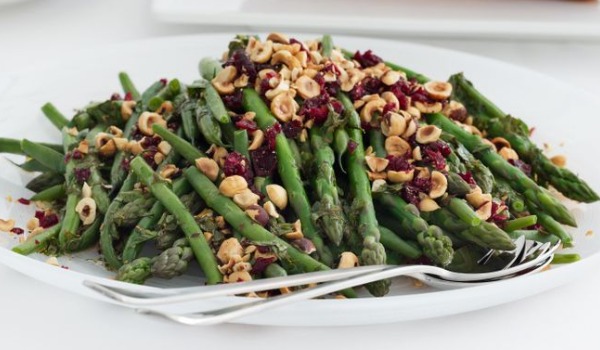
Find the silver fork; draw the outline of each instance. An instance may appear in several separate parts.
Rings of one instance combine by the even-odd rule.
[[[410,276],[436,288],[456,288],[472,286],[536,272],[551,263],[554,251],[559,247],[560,242],[552,246],[548,244],[529,247],[540,255],[523,263],[523,260],[511,261],[508,268],[498,271],[474,274],[457,273],[436,267],[423,265],[401,266],[372,266],[343,270],[337,270],[290,276],[285,278],[271,279],[220,286],[200,287],[189,293],[159,296],[127,292],[93,282],[86,282],[87,286],[115,300],[131,305],[151,305],[168,304],[210,297],[229,295],[305,284],[337,280],[336,282],[326,283],[316,287],[267,299],[262,299],[226,308],[183,315],[144,309],[138,311],[142,313],[158,315],[183,324],[192,325],[206,325],[224,322],[253,313],[303,300],[317,297],[341,290],[383,279],[401,276]],[[524,256],[531,254],[522,248],[516,255]]]

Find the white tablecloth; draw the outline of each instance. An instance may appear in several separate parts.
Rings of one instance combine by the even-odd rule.
[[[26,277],[0,265],[0,349],[181,349],[185,347],[209,349],[213,348],[262,349],[273,347],[285,349],[305,349],[309,347],[336,349],[356,348],[445,349],[461,348],[504,349],[511,347],[519,349],[598,348],[597,317],[600,307],[600,274],[531,298],[501,306],[449,317],[379,326],[334,328],[286,328],[225,325],[207,328],[191,328],[136,314],[126,309],[77,296]],[[77,49],[146,37],[207,32],[214,29],[191,26],[161,24],[153,20],[146,1],[98,1],[36,0],[0,8],[0,73],[14,71],[45,59],[56,59]],[[600,45],[589,43],[550,42],[469,41],[422,39],[418,42],[471,52],[512,62],[549,74],[599,95]]]

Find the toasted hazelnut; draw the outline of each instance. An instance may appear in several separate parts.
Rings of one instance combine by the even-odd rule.
[[[367,156],[366,155],[365,160],[370,169],[374,172],[383,172],[389,163],[389,160],[385,158],[382,158],[374,156]]]
[[[553,164],[559,167],[564,167],[566,164],[567,159],[566,158],[564,155],[557,155],[550,158],[550,159]]]
[[[390,182],[395,183],[402,183],[411,181],[414,177],[415,169],[410,169],[412,170],[404,171],[398,171],[388,170],[387,173],[387,178]]]
[[[517,160],[520,158],[519,157],[515,150],[510,148],[504,147],[505,148],[501,148],[498,152],[499,155],[506,160]]]
[[[397,113],[391,112],[385,115],[382,121],[381,125],[381,129],[382,133],[386,136],[399,136],[403,134],[406,130],[407,125],[406,120],[403,116]]]
[[[288,50],[280,50],[274,53],[271,58],[271,64],[276,65],[274,64],[283,63],[290,71],[296,68],[303,68],[298,60],[294,55],[297,51],[293,49],[294,53]],[[277,47],[276,43],[273,47]]]
[[[124,120],[128,120],[131,116],[133,113],[133,109],[136,105],[136,101],[130,100],[132,101],[123,101],[121,105],[120,111],[122,119]]]
[[[31,231],[39,227],[40,223],[38,218],[34,217],[28,220],[26,224],[26,228],[30,231]]]
[[[232,83],[237,75],[237,69],[233,66],[227,66],[222,70],[213,78],[211,82],[213,86],[220,94],[225,95],[233,93],[235,91],[235,87]]]
[[[258,149],[263,144],[265,137],[264,138],[264,133],[262,130],[258,129],[252,133],[252,142],[251,140],[249,147],[248,145],[248,150],[251,151]]]
[[[421,118],[421,112],[416,108],[412,106],[409,106],[406,110],[407,114],[408,113],[414,118],[418,120]]]
[[[126,149],[131,153],[135,155],[137,155],[144,151],[143,147],[142,147],[140,142],[132,140],[128,142]]]
[[[443,196],[446,192],[448,184],[446,176],[442,173],[438,171],[433,171],[431,174],[431,181],[432,185],[431,189],[429,193],[430,198],[435,199]]]
[[[489,201],[480,206],[475,212],[478,217],[483,221],[487,220],[491,217],[492,213],[493,204],[492,201]]]
[[[451,96],[452,92],[452,85],[447,82],[435,81],[431,81],[424,84],[423,86],[426,92],[433,98],[437,100],[446,100]]]
[[[280,210],[284,210],[288,204],[288,195],[286,189],[281,186],[277,184],[270,184],[266,186],[266,191],[269,198]]]
[[[373,181],[372,185],[371,190],[373,193],[377,192],[381,192],[385,187],[387,184],[387,182],[385,180],[381,179],[377,179]]]
[[[109,127],[109,133],[113,135],[115,137],[123,137],[123,131],[119,128],[113,125],[112,125],[110,126]]]
[[[375,172],[367,171],[368,178],[370,181],[383,180],[387,179],[387,176],[386,172]]]
[[[306,68],[308,64],[308,53],[305,51],[300,51],[293,56],[299,61],[302,68]],[[299,69],[297,70],[297,74],[301,73],[302,71],[303,70]],[[292,74],[292,80],[294,80],[293,75],[295,74]]]
[[[475,191],[466,195],[467,202],[473,206],[474,208],[478,208],[485,204],[485,203],[490,202],[492,201],[492,197],[491,194],[483,194],[483,193],[479,191]]]
[[[82,186],[82,188],[81,192],[82,198],[91,198],[92,196],[92,190],[90,186],[89,186],[87,182],[84,182]]]
[[[421,127],[417,129],[416,134],[416,141],[421,144],[428,144],[436,141],[440,138],[442,131],[441,129],[434,125],[427,125]]]
[[[289,37],[281,33],[276,32],[272,32],[274,33],[270,33],[267,37],[267,40],[270,40],[275,43],[286,44],[286,45],[289,44]]]
[[[392,70],[390,70],[383,74],[381,78],[381,82],[386,85],[390,86],[394,84],[400,80],[401,76],[400,72]]]
[[[152,128],[153,125],[156,124],[166,127],[167,123],[160,114],[151,112],[143,112],[140,116],[138,120],[138,128],[143,134],[147,136],[151,136],[155,134]]]
[[[302,252],[306,254],[311,254],[315,252],[316,250],[314,243],[310,240],[306,238],[302,238],[300,239],[294,240],[290,242],[292,246],[293,246]]]
[[[205,175],[212,181],[214,181],[217,179],[219,172],[219,167],[215,160],[209,158],[204,157],[195,159],[195,165],[199,171],[200,171]]]
[[[233,83],[234,87],[238,88],[242,88],[248,86],[249,80],[249,76],[245,74],[241,74],[237,79],[235,79]]]
[[[280,121],[285,123],[290,121],[296,112],[296,103],[289,93],[281,93],[273,98],[270,105],[270,108],[275,117]]]
[[[419,210],[423,212],[431,212],[436,210],[440,208],[436,201],[430,198],[423,198],[419,203]]]
[[[77,150],[83,154],[88,154],[89,152],[89,143],[87,139],[83,139],[79,144],[78,143]]]
[[[248,271],[236,271],[227,276],[227,283],[232,283],[245,282],[252,281],[252,277]]]
[[[295,82],[295,87],[299,95],[304,99],[308,99],[314,97],[319,96],[321,92],[321,89],[318,83],[313,79],[307,76],[300,76]]]
[[[153,159],[156,165],[160,164],[164,161],[165,157],[165,155],[159,152],[156,152],[154,155]]]
[[[260,199],[260,197],[249,189],[247,188],[241,192],[237,193],[233,196],[233,200],[240,208],[245,209],[249,207],[250,205],[257,204]]]
[[[53,266],[59,267],[61,266],[58,260],[55,256],[51,256],[44,262],[46,263]]]
[[[212,158],[220,167],[224,167],[225,160],[229,153],[225,147],[218,146],[213,144],[206,153],[210,154],[212,153]]]
[[[268,225],[269,220],[269,216],[264,208],[256,204],[249,206],[245,211],[246,214],[254,221],[260,225],[264,227]]]
[[[468,117],[468,113],[466,109],[463,104],[457,101],[452,100],[442,109],[442,114],[449,118],[460,122],[464,122]]]
[[[98,149],[98,153],[103,156],[108,157],[112,156],[116,153],[117,149],[116,145],[113,139],[109,139],[107,142]]]
[[[98,150],[103,146],[110,140],[112,140],[113,136],[110,134],[103,132],[101,132],[97,134],[94,139],[94,145],[97,150]]]
[[[399,136],[388,136],[385,141],[385,149],[389,155],[397,156],[401,156],[407,153],[412,151],[410,144]]]
[[[237,256],[241,257],[244,253],[244,249],[240,243],[236,238],[228,238],[222,242],[217,253],[217,257],[221,263],[226,263],[230,261],[233,257]]]
[[[510,142],[504,138],[502,137],[496,137],[490,140],[493,145],[494,143],[495,148],[498,150],[506,147],[508,148],[512,148]]]
[[[273,53],[273,42],[268,40],[264,42],[261,42],[257,40],[251,40],[248,45],[250,49],[250,58],[253,62],[260,63],[266,63],[270,60]]]
[[[386,101],[378,97],[377,98],[369,101],[364,105],[360,111],[360,116],[362,121],[366,123],[370,123],[373,119],[376,113],[382,113],[384,107],[386,103]]]
[[[359,260],[357,256],[354,253],[350,252],[343,252],[341,255],[340,260],[338,265],[338,269],[352,268],[355,267],[359,266]]]
[[[3,220],[5,219],[0,219],[0,231],[6,232],[10,232],[15,226],[15,222],[13,219]]]
[[[278,213],[276,208],[274,204],[270,201],[266,201],[263,205],[263,207],[269,216],[270,216],[274,218],[279,218],[280,214]]]
[[[164,155],[168,155],[171,151],[172,150],[172,146],[166,141],[161,141],[158,145],[157,147],[158,151]]]
[[[91,198],[87,197],[81,199],[77,204],[75,209],[78,214],[81,221],[84,226],[93,223],[96,217],[96,202]]]
[[[118,137],[114,137],[113,140],[117,149],[117,150],[121,151],[126,150],[129,142],[127,138]]]
[[[172,102],[167,100],[168,101],[164,101],[155,112],[162,115],[167,113],[171,113],[173,111],[174,107]]]
[[[172,177],[174,175],[179,172],[179,168],[173,164],[167,164],[162,168],[160,172],[160,176],[166,179],[168,179]]]
[[[285,80],[281,80],[275,88],[270,90],[266,91],[265,96],[270,100],[274,99],[274,98],[280,94],[285,93],[289,93],[290,89],[289,81]]]
[[[414,160],[418,161],[422,160],[422,155],[420,146],[418,146],[414,148],[412,152],[412,156]]]
[[[482,143],[483,143],[490,146],[491,149],[495,152],[499,151],[498,150],[496,147],[496,145],[489,140],[485,138],[483,138],[481,139]]]
[[[414,102],[414,107],[421,113],[431,114],[432,113],[437,113],[441,111],[443,106],[441,102],[425,102],[418,101]]]
[[[246,180],[241,176],[237,175],[233,175],[224,178],[219,186],[219,191],[224,195],[231,198],[247,189],[248,189],[248,184]]]
[[[71,136],[77,137],[79,133],[78,129],[76,127],[72,127],[67,129],[67,134]]]
[[[393,107],[392,111],[396,111],[399,110],[400,106],[400,104],[398,98],[393,93],[389,91],[386,91],[381,94],[381,98],[382,98],[385,100],[386,104],[393,103],[394,105],[394,109]]]
[[[405,132],[400,136],[405,139],[409,139],[410,137],[416,133],[418,126],[417,127],[417,122],[410,117],[410,118],[407,122],[407,126]]]

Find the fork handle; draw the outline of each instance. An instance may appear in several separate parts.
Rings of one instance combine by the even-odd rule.
[[[136,310],[141,313],[162,316],[177,322],[189,325],[209,325],[223,323],[241,317],[300,301],[318,297],[341,290],[388,278],[426,273],[432,273],[439,272],[439,268],[433,266],[423,265],[414,265],[412,266],[389,267],[377,272],[369,273],[333,282],[321,284],[319,286],[267,299],[263,299],[244,304],[209,311],[201,312],[185,315],[178,315],[160,312],[155,310],[140,309]]]

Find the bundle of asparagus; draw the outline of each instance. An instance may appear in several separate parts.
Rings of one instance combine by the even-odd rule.
[[[41,109],[63,135],[62,145],[36,143],[28,140],[0,139],[0,151],[28,156],[21,168],[41,173],[26,186],[36,193],[31,199],[43,207],[32,220],[26,240],[13,250],[19,253],[67,254],[99,245],[106,268],[115,271],[118,280],[143,284],[149,277],[172,278],[184,273],[192,261],[199,263],[208,285],[365,264],[433,264],[456,270],[478,271],[483,267],[470,263],[491,249],[499,251],[514,249],[513,239],[522,235],[534,240],[572,242],[561,224],[576,226],[575,220],[563,205],[544,188],[551,185],[571,198],[586,202],[598,200],[597,195],[579,178],[549,161],[529,139],[522,122],[504,114],[459,74],[448,82],[430,81],[424,76],[382,60],[370,51],[353,53],[335,48],[330,37],[304,42],[273,32],[263,41],[253,36],[236,36],[221,62],[207,58],[200,61],[201,78],[186,86],[176,79],[158,81],[140,94],[125,72],[119,75],[125,95],[114,94],[108,101],[90,104],[68,119],[49,103]],[[389,280],[366,285],[374,296],[384,296],[389,289]],[[351,297],[355,292],[349,289],[342,294]]]

